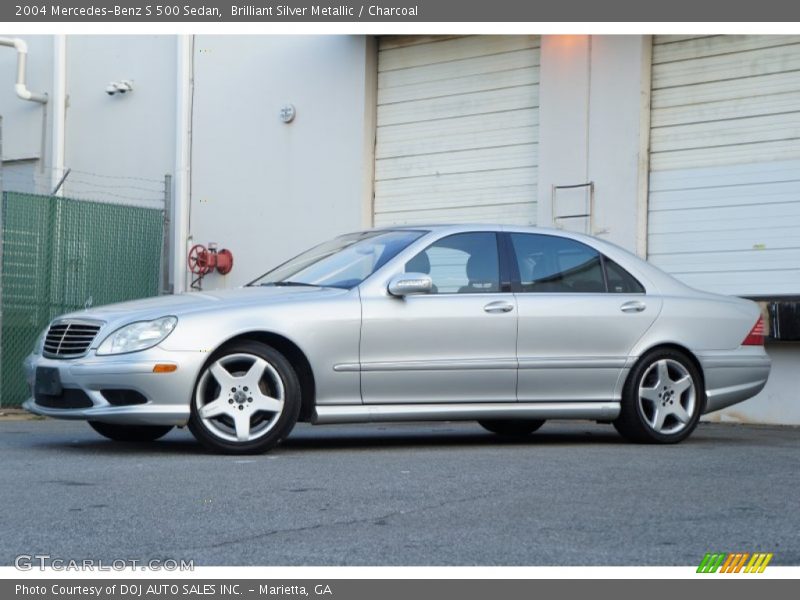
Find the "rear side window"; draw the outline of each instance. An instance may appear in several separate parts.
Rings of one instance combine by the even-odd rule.
[[[600,254],[588,246],[570,239],[553,236],[533,234],[512,234],[510,236],[520,275],[521,292],[530,293],[604,293],[606,290]]]
[[[521,293],[605,293],[638,294],[646,293],[643,286],[632,276],[617,264],[587,245],[575,240],[551,235],[510,233],[510,238],[520,277]]]
[[[605,263],[608,285],[608,290],[610,293],[633,294],[644,294],[645,290],[641,283],[616,263],[605,257]]]

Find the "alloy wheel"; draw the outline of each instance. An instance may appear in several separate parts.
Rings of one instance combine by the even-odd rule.
[[[688,426],[695,412],[697,397],[696,386],[691,374],[684,365],[673,359],[663,358],[652,363],[643,374],[638,391],[638,402],[641,413],[648,426],[657,433],[669,435],[678,433]]]
[[[210,433],[219,438],[231,442],[250,442],[263,437],[274,428],[284,410],[286,393],[283,382],[275,367],[259,356],[247,353],[236,353],[223,356],[209,365],[202,374],[196,389],[195,402],[198,416]]]

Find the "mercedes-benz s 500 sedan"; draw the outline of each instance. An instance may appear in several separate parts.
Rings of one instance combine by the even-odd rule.
[[[61,316],[51,323],[24,364],[33,395],[24,405],[32,412],[53,417],[86,420],[101,434],[114,440],[153,440],[177,426],[187,425],[199,441],[215,451],[238,453],[264,452],[285,438],[298,420],[317,424],[412,420],[477,420],[484,428],[501,435],[528,435],[549,419],[589,419],[613,424],[624,437],[637,442],[670,443],[681,441],[693,431],[701,415],[749,399],[765,386],[771,365],[763,346],[763,324],[758,306],[751,301],[696,291],[617,246],[595,238],[554,230],[484,225],[386,228],[344,235],[301,254],[239,289],[166,296],[100,307]]]

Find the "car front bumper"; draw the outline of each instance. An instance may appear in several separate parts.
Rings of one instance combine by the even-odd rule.
[[[156,347],[147,351],[115,356],[97,356],[93,352],[79,359],[53,359],[38,355],[29,355],[24,362],[24,370],[32,396],[22,405],[25,409],[35,414],[64,419],[93,420],[107,423],[149,425],[185,425],[189,418],[191,397],[197,376],[208,355],[202,352],[168,352]],[[34,392],[36,370],[41,367],[57,369],[62,388],[74,395],[78,394],[84,407],[71,407],[66,395],[45,397]],[[143,403],[122,405],[110,403],[104,392],[124,390],[138,393]],[[169,372],[153,372],[156,364],[176,365],[176,370]]]

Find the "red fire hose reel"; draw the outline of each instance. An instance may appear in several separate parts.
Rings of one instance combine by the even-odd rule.
[[[188,267],[191,273],[195,276],[190,287],[201,290],[202,278],[216,269],[219,274],[224,275],[228,274],[233,268],[233,256],[230,250],[226,249],[217,250],[217,245],[210,242],[207,248],[201,244],[194,245],[190,250],[187,257]]]

